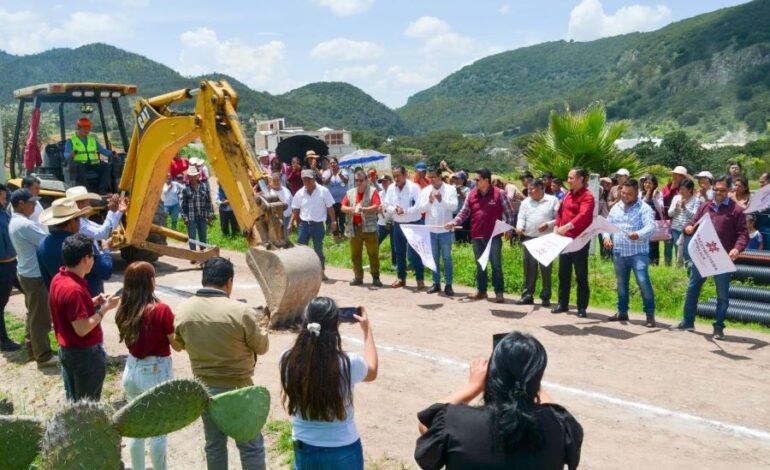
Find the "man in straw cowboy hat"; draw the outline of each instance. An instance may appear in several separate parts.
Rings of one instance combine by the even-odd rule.
[[[110,171],[110,167],[106,163],[101,161],[99,155],[109,156],[114,156],[115,152],[109,149],[102,147],[94,136],[90,134],[92,123],[87,117],[82,117],[77,122],[77,129],[74,135],[65,142],[64,155],[67,160],[73,163],[72,167],[75,171],[75,179],[77,184],[86,185],[86,172],[90,170],[94,171],[99,175],[98,188],[99,193],[106,193],[109,185]]]
[[[118,226],[124,213],[128,207],[128,198],[121,198],[117,195],[113,195],[109,200],[107,206],[108,212],[103,223],[99,224],[90,220],[88,217],[91,211],[91,201],[102,199],[99,195],[88,191],[85,186],[75,186],[66,190],[65,194],[66,198],[76,203],[79,209],[87,209],[89,210],[80,216],[80,232],[96,240],[104,240],[109,238],[112,233]]]
[[[196,251],[198,247],[192,240],[196,240],[201,243],[207,243],[207,231],[208,223],[212,221],[214,216],[214,212],[211,197],[208,186],[199,181],[199,172],[196,167],[192,166],[187,170],[188,183],[182,192],[182,196],[180,204],[183,219],[188,228],[188,237],[191,241],[189,244],[191,250]],[[205,247],[201,245],[201,252]]]
[[[41,223],[48,227],[50,234],[39,243],[37,249],[37,257],[43,280],[47,288],[50,288],[51,281],[63,265],[62,248],[65,239],[69,236],[80,232],[82,218],[90,212],[89,207],[79,208],[75,201],[67,198],[62,198],[54,201],[52,205],[41,213]],[[88,289],[92,296],[97,296],[104,291],[104,281],[111,277],[113,268],[111,253],[108,244],[104,243],[101,253],[94,245],[94,264],[92,269],[85,279],[88,284]]]

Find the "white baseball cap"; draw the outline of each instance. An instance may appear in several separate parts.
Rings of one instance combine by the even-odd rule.
[[[670,172],[673,174],[678,174],[684,176],[688,176],[688,172],[686,168],[683,166],[677,166]]]
[[[616,173],[617,176],[626,176],[626,177],[630,176],[630,172],[626,169],[624,168],[620,168]]]
[[[704,177],[709,179],[713,179],[713,176],[711,172],[707,171],[700,171],[696,176],[695,174],[696,178],[702,178]]]

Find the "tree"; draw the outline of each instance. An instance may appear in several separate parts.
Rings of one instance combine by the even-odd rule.
[[[597,103],[588,107],[585,111],[574,113],[568,110],[563,113],[551,112],[548,130],[536,134],[524,155],[532,171],[539,172],[549,171],[557,177],[565,179],[570,169],[579,165],[592,173],[608,175],[622,168],[627,168],[632,175],[639,175],[644,169],[634,153],[623,153],[616,147],[615,142],[625,130],[625,123],[607,124],[604,104]]]
[[[767,118],[764,112],[758,111],[754,111],[745,116],[745,121],[749,130],[755,132],[764,132],[767,128]]]
[[[698,142],[683,131],[673,131],[664,136],[658,156],[657,161],[650,162],[672,168],[681,165],[686,167],[692,173],[704,168],[706,164],[705,152]]]

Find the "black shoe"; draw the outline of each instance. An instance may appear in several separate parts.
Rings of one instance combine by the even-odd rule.
[[[359,286],[363,285],[363,279],[358,278],[354,278],[349,284],[351,286]]]
[[[535,303],[534,302],[533,298],[529,297],[523,297],[518,300],[514,301],[515,306],[516,305],[532,305]]]
[[[440,284],[433,284],[429,289],[427,292],[428,294],[432,294],[441,292],[441,288]]]
[[[585,309],[578,309],[577,313],[577,317],[582,318],[587,318],[587,313]]]
[[[569,311],[569,308],[565,306],[558,304],[557,303],[555,307],[551,309],[551,313],[554,314],[564,313]]]
[[[724,335],[724,328],[714,326],[714,329],[712,337],[713,340],[724,340],[725,336]]]
[[[452,284],[447,284],[444,289],[444,291],[445,295],[450,296],[454,296],[454,294],[455,294],[451,285]]]
[[[542,300],[541,306],[546,308],[551,306],[551,304],[550,300]]]
[[[383,283],[381,281],[379,277],[373,277],[372,285],[375,287],[383,287]]]
[[[0,351],[7,352],[12,352],[17,351],[21,349],[21,346],[10,339],[9,338],[0,342]]]
[[[656,322],[654,316],[647,316],[644,326],[648,328],[655,328],[656,326]]]
[[[609,317],[608,317],[607,321],[613,322],[620,321],[628,321],[629,319],[630,318],[626,315],[628,314],[622,315],[618,313],[615,313],[615,314]]]
[[[683,321],[678,324],[674,326],[670,327],[670,330],[677,331],[684,331],[693,332],[694,330],[694,326],[687,324]]]

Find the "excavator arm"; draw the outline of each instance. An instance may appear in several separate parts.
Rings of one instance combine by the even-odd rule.
[[[308,301],[316,295],[320,287],[322,275],[320,262],[314,252],[305,246],[294,246],[285,238],[282,213],[287,206],[275,197],[253,196],[252,184],[266,178],[266,174],[246,140],[236,112],[239,97],[226,81],[203,80],[197,89],[184,89],[147,99],[140,98],[134,108],[135,124],[120,184],[120,192],[129,193],[131,201],[124,224],[113,236],[117,247],[131,247],[156,253],[201,262],[220,253],[218,248],[210,246],[200,252],[149,241],[150,234],[157,234],[183,242],[189,241],[186,235],[152,222],[171,161],[180,149],[189,143],[198,140],[202,143],[217,181],[226,194],[240,227],[244,228],[249,244],[247,263],[260,284],[267,303],[265,308],[274,326],[296,323]],[[171,106],[194,99],[194,113],[173,111]]]

